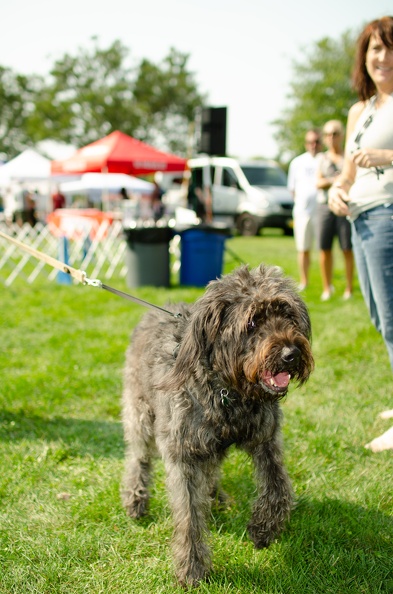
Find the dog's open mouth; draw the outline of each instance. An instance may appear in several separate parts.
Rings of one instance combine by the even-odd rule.
[[[274,375],[269,371],[264,371],[261,376],[261,380],[265,385],[267,387],[275,393],[281,393],[286,391],[288,387],[291,377],[290,373],[286,371],[281,372]]]

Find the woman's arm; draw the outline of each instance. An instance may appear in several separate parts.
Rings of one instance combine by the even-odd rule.
[[[317,171],[317,176],[316,183],[317,189],[328,190],[337,179],[339,174],[337,169],[334,174],[330,176],[326,176],[322,173],[322,169],[323,161],[325,157],[319,159]]]
[[[350,153],[346,149],[344,160],[343,168],[341,173],[337,177],[329,191],[329,207],[337,216],[349,216],[349,211],[347,204],[349,200],[348,192],[354,181],[356,173],[357,166],[351,157]],[[365,102],[358,102],[351,107],[348,114],[346,141],[346,145],[348,145],[348,141],[352,135],[356,124],[365,107]]]
[[[322,189],[326,190],[330,188],[333,182],[336,178],[330,177],[325,177],[322,173],[321,168],[322,170],[323,157],[319,159],[317,171],[316,181],[316,185],[317,189]]]

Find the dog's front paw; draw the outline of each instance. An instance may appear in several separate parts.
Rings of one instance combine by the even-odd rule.
[[[249,523],[248,528],[248,533],[251,540],[254,544],[255,548],[260,549],[266,548],[273,542],[275,538],[275,534],[273,534],[262,527],[262,526]]]
[[[147,497],[139,497],[132,493],[127,492],[123,492],[122,496],[123,504],[125,508],[128,515],[133,518],[137,519],[142,517],[146,514],[148,505],[148,501]]]

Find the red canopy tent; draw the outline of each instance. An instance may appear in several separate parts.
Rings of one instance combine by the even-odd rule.
[[[186,160],[175,155],[162,152],[119,131],[115,131],[107,136],[80,149],[72,156],[64,160],[51,162],[51,174],[82,174],[88,172],[123,173],[131,175],[141,175],[159,171],[163,172],[184,171],[186,164]]]

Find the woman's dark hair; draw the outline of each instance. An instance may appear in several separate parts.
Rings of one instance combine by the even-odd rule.
[[[367,71],[365,62],[370,40],[373,35],[379,37],[384,45],[391,50],[393,49],[393,16],[386,16],[371,22],[364,28],[357,41],[355,61],[352,77],[353,86],[362,101],[367,100],[375,94],[376,89],[374,83]]]

